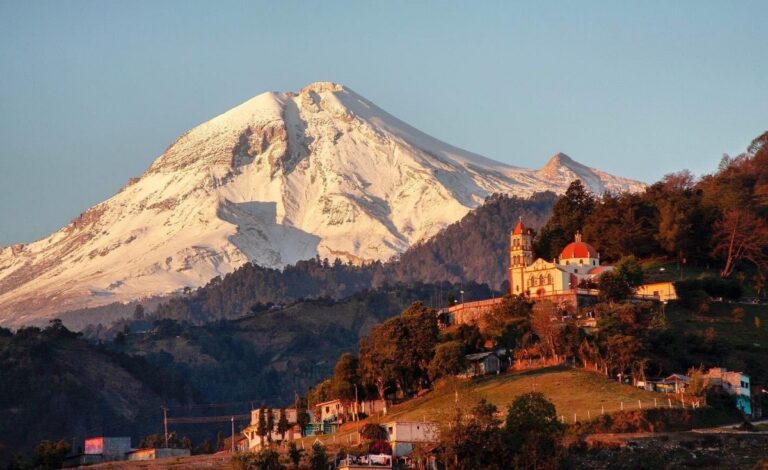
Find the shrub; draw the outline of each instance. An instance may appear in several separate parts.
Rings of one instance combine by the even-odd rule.
[[[385,429],[383,426],[373,423],[366,423],[360,431],[361,436],[365,439],[373,441],[380,440],[387,440],[387,434]]]
[[[310,466],[312,470],[327,470],[328,462],[328,456],[324,446],[318,442],[315,442],[312,447],[312,454],[310,458]]]
[[[388,441],[382,440],[377,440],[370,443],[368,447],[368,453],[373,454],[391,454],[392,450],[390,445]]]
[[[266,448],[256,453],[246,453],[233,455],[230,460],[231,467],[235,470],[282,470],[285,468],[279,461],[279,453],[272,449]]]
[[[730,279],[722,279],[713,277],[709,277],[702,280],[702,288],[706,293],[712,297],[719,297],[733,300],[741,298],[743,291],[741,285],[738,280]]]

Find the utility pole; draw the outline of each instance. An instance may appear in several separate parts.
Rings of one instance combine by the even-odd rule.
[[[355,394],[355,420],[356,424],[357,442],[359,446],[361,438],[360,436],[359,421],[359,413],[358,406],[359,408],[358,395],[358,388],[356,383],[354,384]]]
[[[232,433],[231,442],[231,453],[234,454],[235,450],[235,433],[234,418],[232,415],[231,420],[231,435]]]
[[[163,417],[164,427],[164,432],[165,448],[169,448],[168,437],[168,424],[167,411],[167,407],[163,405],[162,410],[163,408],[163,413],[164,419]]]

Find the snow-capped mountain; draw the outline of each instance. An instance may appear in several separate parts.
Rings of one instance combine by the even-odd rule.
[[[16,325],[37,321],[58,312],[141,298],[204,284],[214,276],[230,272],[247,261],[275,268],[317,255],[359,261],[388,259],[465,215],[491,193],[502,192],[525,196],[541,190],[563,191],[576,176],[597,194],[607,190],[641,190],[643,183],[608,175],[558,154],[539,171],[514,167],[450,146],[411,127],[344,86],[323,82],[309,85],[298,93],[263,93],[180,136],[140,178],[133,179],[112,198],[87,210],[71,223],[42,241],[0,249],[0,323]]]

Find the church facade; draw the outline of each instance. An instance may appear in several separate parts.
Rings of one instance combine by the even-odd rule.
[[[614,269],[613,266],[601,265],[599,253],[589,244],[582,241],[581,233],[576,233],[573,241],[562,250],[559,257],[549,261],[540,258],[533,260],[533,230],[526,228],[521,219],[510,234],[509,242],[509,276],[510,294],[514,296],[522,295],[533,301],[549,301],[560,309],[578,309],[597,303],[599,278],[602,273]],[[438,310],[439,324],[443,327],[459,324],[479,324],[501,304],[502,297],[455,304]],[[639,300],[665,302],[678,299],[672,282],[667,281],[641,285],[632,297]]]
[[[525,227],[521,219],[510,234],[509,255],[509,272],[510,294],[531,297],[556,296],[576,292],[583,281],[596,281],[600,274],[611,269],[613,266],[601,266],[599,253],[590,245],[582,241],[580,232],[575,234],[575,240],[566,246],[561,252],[559,257],[551,261],[547,261],[541,258],[534,260],[532,251],[533,231]]]

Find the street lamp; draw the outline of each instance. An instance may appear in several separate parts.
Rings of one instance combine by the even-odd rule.
[[[460,291],[461,297],[461,302],[463,305],[464,301],[464,291],[462,290]]]

